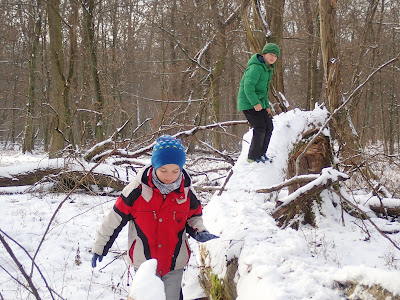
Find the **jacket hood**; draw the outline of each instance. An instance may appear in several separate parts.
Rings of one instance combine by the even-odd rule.
[[[261,54],[257,53],[253,55],[252,55],[248,62],[248,66],[255,64],[261,65],[266,67],[271,70],[271,69],[273,70],[274,69],[274,65],[271,65],[264,61],[264,60]],[[262,58],[260,62],[259,57],[261,57]],[[263,61],[265,62],[262,62]]]

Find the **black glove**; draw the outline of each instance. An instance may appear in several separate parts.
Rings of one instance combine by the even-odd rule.
[[[206,242],[212,239],[219,238],[219,236],[217,236],[208,232],[209,231],[201,231],[203,232],[198,232],[196,236],[195,235],[195,240],[197,240],[199,242]]]
[[[92,268],[95,268],[96,266],[97,258],[99,262],[101,262],[103,258],[103,256],[99,255],[95,253],[94,252],[92,259]]]

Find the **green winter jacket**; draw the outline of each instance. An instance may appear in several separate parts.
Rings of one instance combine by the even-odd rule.
[[[241,111],[251,109],[253,109],[256,104],[261,104],[263,109],[269,108],[269,104],[268,95],[270,87],[270,83],[273,73],[274,65],[270,65],[265,62],[261,62],[257,57],[262,55],[257,53],[250,58],[248,62],[248,66],[245,71],[241,80],[239,89],[238,98],[238,110]]]

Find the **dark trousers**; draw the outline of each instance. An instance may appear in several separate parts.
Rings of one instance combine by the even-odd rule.
[[[253,135],[248,155],[248,158],[255,160],[261,158],[267,151],[273,129],[273,122],[265,108],[260,111],[256,111],[257,110],[253,109],[242,111],[253,129]]]

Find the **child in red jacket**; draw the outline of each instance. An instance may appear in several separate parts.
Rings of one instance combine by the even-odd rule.
[[[92,250],[93,254],[92,267],[106,255],[122,228],[129,222],[128,241],[128,255],[130,263],[134,265],[135,269],[139,268],[140,264],[149,259],[154,258],[158,260],[157,273],[164,282],[167,300],[176,300],[182,298],[181,287],[183,269],[188,263],[190,255],[190,250],[188,242],[188,234],[201,243],[218,237],[207,231],[203,224],[201,204],[194,193],[191,186],[191,179],[183,168],[186,159],[185,150],[180,140],[167,135],[158,138],[154,147],[150,166],[145,167],[139,172],[134,180],[126,186],[117,200],[112,210],[104,219],[96,237]]]

